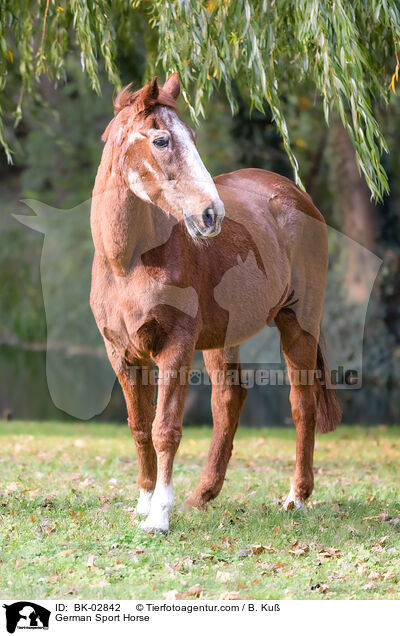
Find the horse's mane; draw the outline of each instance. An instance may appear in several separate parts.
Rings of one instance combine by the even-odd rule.
[[[119,93],[113,102],[114,106],[114,117],[110,122],[104,132],[101,139],[106,142],[110,133],[113,122],[119,113],[128,106],[133,106],[133,112],[137,115],[142,114],[146,117],[154,110],[157,105],[166,106],[173,109],[176,109],[176,100],[172,95],[157,84],[157,78],[155,77],[144,87],[132,93],[132,82],[123,88]]]

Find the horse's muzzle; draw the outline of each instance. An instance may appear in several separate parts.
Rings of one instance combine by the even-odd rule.
[[[218,201],[207,206],[200,215],[198,214],[192,214],[188,211],[184,211],[184,217],[186,226],[190,235],[194,238],[201,238],[206,239],[211,238],[219,234],[221,230],[221,224],[225,214],[225,210],[222,201]]]

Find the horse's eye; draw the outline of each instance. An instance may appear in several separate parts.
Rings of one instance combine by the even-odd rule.
[[[168,147],[169,143],[169,139],[164,137],[165,138],[156,138],[153,140],[153,144],[158,148],[164,148]]]

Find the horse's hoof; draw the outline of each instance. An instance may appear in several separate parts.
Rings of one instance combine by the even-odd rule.
[[[291,489],[286,499],[283,504],[283,510],[288,511],[296,509],[301,509],[299,510],[305,509],[305,505],[304,502],[296,498],[295,495],[293,487],[291,487]]]
[[[143,518],[147,518],[150,512],[152,495],[153,495],[153,491],[147,491],[141,490],[140,492],[139,499],[137,505],[135,509],[135,514],[139,517]]]
[[[295,499],[293,500],[285,500],[284,504],[283,505],[283,510],[288,511],[296,509],[302,510],[305,509],[305,503],[299,500]]]
[[[185,508],[191,508],[201,510],[205,510],[207,506],[207,501],[206,501],[200,496],[198,496],[194,494],[192,494],[187,497],[184,503]]]
[[[158,533],[166,535],[169,531],[169,523],[159,523],[147,518],[140,523],[138,527],[143,531],[149,534]]]

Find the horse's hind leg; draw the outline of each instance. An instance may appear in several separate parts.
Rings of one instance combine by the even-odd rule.
[[[297,435],[296,448],[296,463],[290,492],[284,504],[285,509],[303,507],[305,499],[310,496],[314,486],[313,469],[313,456],[315,439],[316,417],[316,403],[314,393],[314,372],[316,368],[317,354],[317,342],[310,334],[302,330],[293,311],[289,309],[282,309],[275,318],[276,324],[280,331],[283,352],[287,365],[288,373],[291,385],[290,396],[291,409]]]
[[[186,500],[186,505],[201,508],[210,500],[216,497],[222,488],[228,463],[232,452],[233,440],[239,421],[239,417],[248,391],[240,383],[239,346],[228,349],[210,350],[203,352],[204,360],[212,382],[212,393],[211,404],[213,419],[213,430],[211,443],[207,459],[198,484],[196,488]]]

